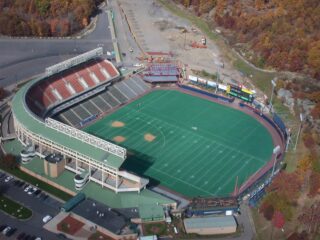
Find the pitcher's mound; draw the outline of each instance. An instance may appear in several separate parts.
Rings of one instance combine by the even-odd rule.
[[[123,122],[119,121],[113,121],[111,125],[113,127],[119,128],[125,126],[125,124]]]
[[[157,137],[149,133],[148,133],[144,135],[144,139],[149,142],[155,141],[153,140]]]
[[[116,143],[121,143],[125,141],[127,139],[125,137],[121,136],[115,136],[113,139],[113,141],[118,142]]]

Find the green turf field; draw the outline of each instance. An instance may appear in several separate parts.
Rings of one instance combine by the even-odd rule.
[[[272,154],[273,145],[271,135],[257,120],[244,113],[215,103],[173,90],[157,90],[125,106],[83,130],[87,132],[126,147],[130,153],[122,168],[153,179],[153,181],[189,197],[198,196],[225,196],[233,192],[237,176],[239,184],[243,183],[248,177],[254,173],[268,161]]]

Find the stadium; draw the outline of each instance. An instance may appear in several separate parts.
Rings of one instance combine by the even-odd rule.
[[[251,105],[227,96],[226,87],[207,82],[212,88],[213,84],[217,92],[201,90],[194,79],[189,84],[181,83],[179,69],[174,65],[166,64],[150,66],[141,74],[136,74],[123,78],[111,62],[101,58],[103,49],[98,48],[48,68],[43,75],[29,82],[18,91],[11,103],[16,135],[24,147],[21,151],[22,167],[28,173],[32,172],[27,166],[34,156],[39,156],[44,174],[35,174],[39,178],[57,179],[65,170],[74,173],[73,183],[68,183],[68,188],[62,189],[74,195],[84,190],[89,182],[93,182],[98,186],[119,195],[128,193],[138,195],[143,193],[148,185],[159,186],[166,191],[189,199],[200,196],[207,197],[243,196],[281,160],[286,138],[286,132],[282,122],[275,116],[270,118]],[[280,153],[273,154],[273,148],[280,146]],[[162,203],[159,199],[155,198],[152,203]],[[163,203],[173,203],[169,199]]]

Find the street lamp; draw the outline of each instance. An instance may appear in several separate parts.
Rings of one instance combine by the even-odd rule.
[[[277,145],[273,150],[274,159],[272,171],[271,178],[274,176],[275,167],[278,153],[279,153],[281,149],[279,145]]]
[[[274,89],[276,86],[276,79],[272,79],[271,82],[272,86],[272,90],[270,100],[270,104],[269,102],[270,105],[270,109],[269,110],[271,113],[272,107],[272,103],[274,91]]]
[[[299,138],[302,128],[303,122],[305,118],[305,117],[301,112],[300,115],[300,124],[296,140],[294,148],[294,152],[295,151],[298,143]]]

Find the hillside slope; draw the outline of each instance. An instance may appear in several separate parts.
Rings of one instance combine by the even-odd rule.
[[[90,20],[90,16],[97,10],[97,5],[103,1],[100,0],[0,0],[0,34],[10,36],[37,36],[41,37],[48,36],[67,36],[78,31],[87,26]]]
[[[305,73],[315,78],[320,81],[320,2],[317,0],[176,0],[186,7],[192,8],[195,13],[200,16],[210,12],[210,16],[209,21],[212,26],[219,26],[225,28],[224,34],[232,45],[234,45],[243,52],[249,53],[251,49],[255,53],[248,59],[259,67],[270,67],[282,70]]]

